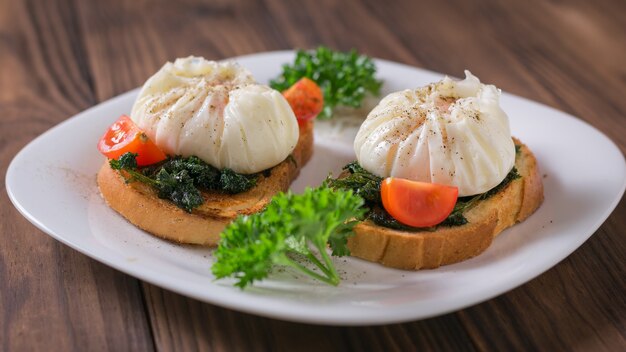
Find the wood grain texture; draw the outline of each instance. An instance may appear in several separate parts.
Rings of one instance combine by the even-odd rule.
[[[398,324],[376,327],[331,327],[287,322],[245,314],[210,305],[163,290],[148,284],[144,284],[147,294],[148,309],[152,311],[152,323],[157,349],[166,351],[179,350],[254,351],[341,351],[352,350],[399,351],[422,350],[457,350],[472,349],[472,342],[455,315],[450,315],[407,324]]]
[[[0,351],[54,350],[105,350],[150,349],[153,345],[138,281],[90,259],[47,236],[27,222],[9,202],[5,187],[5,174],[9,161],[27,142],[59,122],[95,103],[86,68],[75,17],[65,2],[3,2],[0,6],[0,114],[0,212],[2,219],[0,227]]]
[[[423,2],[358,0],[354,1],[324,0],[291,2],[279,0],[249,1],[155,1],[0,0],[0,216],[0,350],[208,350],[212,351],[291,350],[570,350],[609,351],[626,349],[626,246],[622,238],[626,230],[626,204],[624,200],[591,239],[564,261],[536,279],[504,295],[458,312],[417,322],[374,327],[344,328],[290,323],[245,314],[202,303],[138,281],[98,263],[49,238],[22,218],[8,201],[3,179],[10,160],[21,147],[51,126],[92,105],[138,86],[167,60],[192,54],[217,59],[263,51],[327,45],[344,51],[353,48],[368,54],[458,76],[468,67],[486,82],[493,82],[506,91],[532,99],[580,117],[608,135],[626,153],[626,100],[622,96],[626,90],[626,2],[617,0],[583,1],[499,1],[467,2],[456,0]]]

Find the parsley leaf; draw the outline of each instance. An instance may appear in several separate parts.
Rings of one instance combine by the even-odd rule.
[[[363,100],[367,94],[379,95],[382,81],[375,78],[376,66],[372,59],[364,55],[360,55],[354,50],[347,52],[333,51],[323,45],[314,50],[308,51],[298,50],[293,64],[283,64],[283,71],[280,76],[270,82],[270,86],[279,91],[283,91],[289,88],[302,77],[307,77],[316,82],[324,92],[324,107],[319,117],[323,119],[332,117],[334,107],[339,106],[360,107]]]
[[[328,244],[335,255],[348,255],[347,239],[352,233],[352,228],[356,223],[355,219],[361,219],[365,211],[362,198],[349,191],[331,189],[324,184],[316,189],[308,188],[301,194],[297,195],[290,192],[277,194],[264,211],[251,215],[239,217],[225,228],[215,254],[217,259],[211,268],[216,278],[233,277],[237,279],[236,286],[243,288],[258,280],[266,278],[275,265],[287,266],[328,284],[337,285],[341,280],[326,250]],[[307,261],[308,266],[295,258],[300,258]],[[316,266],[318,271],[311,270],[309,266]]]

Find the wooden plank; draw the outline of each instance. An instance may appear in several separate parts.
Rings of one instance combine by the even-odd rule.
[[[222,308],[200,302],[145,283],[146,295],[157,350],[170,351],[201,350],[224,351],[330,351],[363,350],[405,351],[418,350],[472,350],[473,343],[458,321],[457,317],[453,314],[417,322],[384,326],[354,327],[339,327],[294,323],[259,317]]]
[[[152,341],[137,280],[96,262],[48,237],[25,220],[9,202],[6,192],[4,179],[8,163],[19,149],[36,136],[57,123],[95,103],[89,74],[84,60],[80,34],[71,5],[64,1],[30,2],[1,1],[0,6],[0,115],[0,211],[0,281],[0,350],[9,351],[53,350],[100,350],[151,349]]]
[[[71,114],[140,85],[167,60],[192,54],[218,59],[261,51],[315,46],[322,43],[345,51],[353,47],[368,54],[458,76],[466,68],[507,91],[562,109],[596,125],[626,151],[624,83],[625,41],[626,3],[620,1],[529,3],[492,1],[477,3],[450,1],[433,3],[323,0],[292,2],[278,0],[254,1],[110,1],[65,3],[59,0],[47,2],[13,2],[0,0],[0,146],[0,172],[3,176],[11,156],[30,139]],[[526,285],[490,301],[462,311],[418,322],[376,327],[343,328],[289,323],[231,311],[193,300],[147,284],[138,287],[137,281],[95,262],[43,235],[26,222],[8,203],[2,181],[0,213],[7,221],[0,224],[0,350],[60,349],[152,349],[165,350],[467,350],[478,349],[617,350],[626,347],[623,318],[626,314],[624,244],[620,237],[625,230],[625,201],[590,240],[561,264]]]

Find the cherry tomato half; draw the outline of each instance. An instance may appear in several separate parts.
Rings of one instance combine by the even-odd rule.
[[[139,129],[131,119],[127,115],[122,115],[118,120],[109,127],[98,143],[98,150],[109,159],[117,159],[122,155],[127,152],[137,153],[138,155],[136,159],[138,166],[144,166],[156,163],[166,159],[166,154],[157,147],[147,136],[143,131]]]
[[[415,227],[427,227],[437,225],[447,218],[454,208],[458,197],[458,188],[445,185],[430,183],[413,181],[399,178],[390,177],[383,180],[381,187],[381,196],[384,207],[391,216],[400,222],[407,225]]]
[[[321,112],[324,104],[322,89],[313,81],[308,78],[303,77],[282,93],[293,110],[299,123],[305,122],[314,118]]]

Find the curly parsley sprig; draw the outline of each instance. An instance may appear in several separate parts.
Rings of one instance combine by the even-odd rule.
[[[270,82],[270,86],[276,90],[283,91],[289,88],[302,77],[308,77],[317,83],[322,89],[324,93],[324,107],[319,117],[325,119],[332,117],[334,107],[339,106],[360,107],[363,100],[367,94],[379,95],[382,81],[375,78],[376,66],[373,60],[367,56],[358,54],[355,50],[348,52],[342,52],[334,51],[321,45],[315,50],[310,51],[298,50],[293,64],[283,64],[283,71],[280,76]]]
[[[258,280],[266,278],[275,265],[287,266],[330,285],[337,285],[340,280],[339,276],[326,249],[329,244],[333,255],[339,256],[348,255],[347,239],[351,234],[357,219],[362,219],[365,211],[363,199],[350,191],[329,189],[325,184],[315,189],[307,188],[303,194],[281,193],[275,196],[266,209],[262,212],[247,216],[240,216],[225,229],[215,253],[217,260],[211,268],[216,278],[233,277],[237,279],[236,286],[243,288]],[[319,272],[312,270],[297,257],[303,258],[309,264],[318,268]]]

